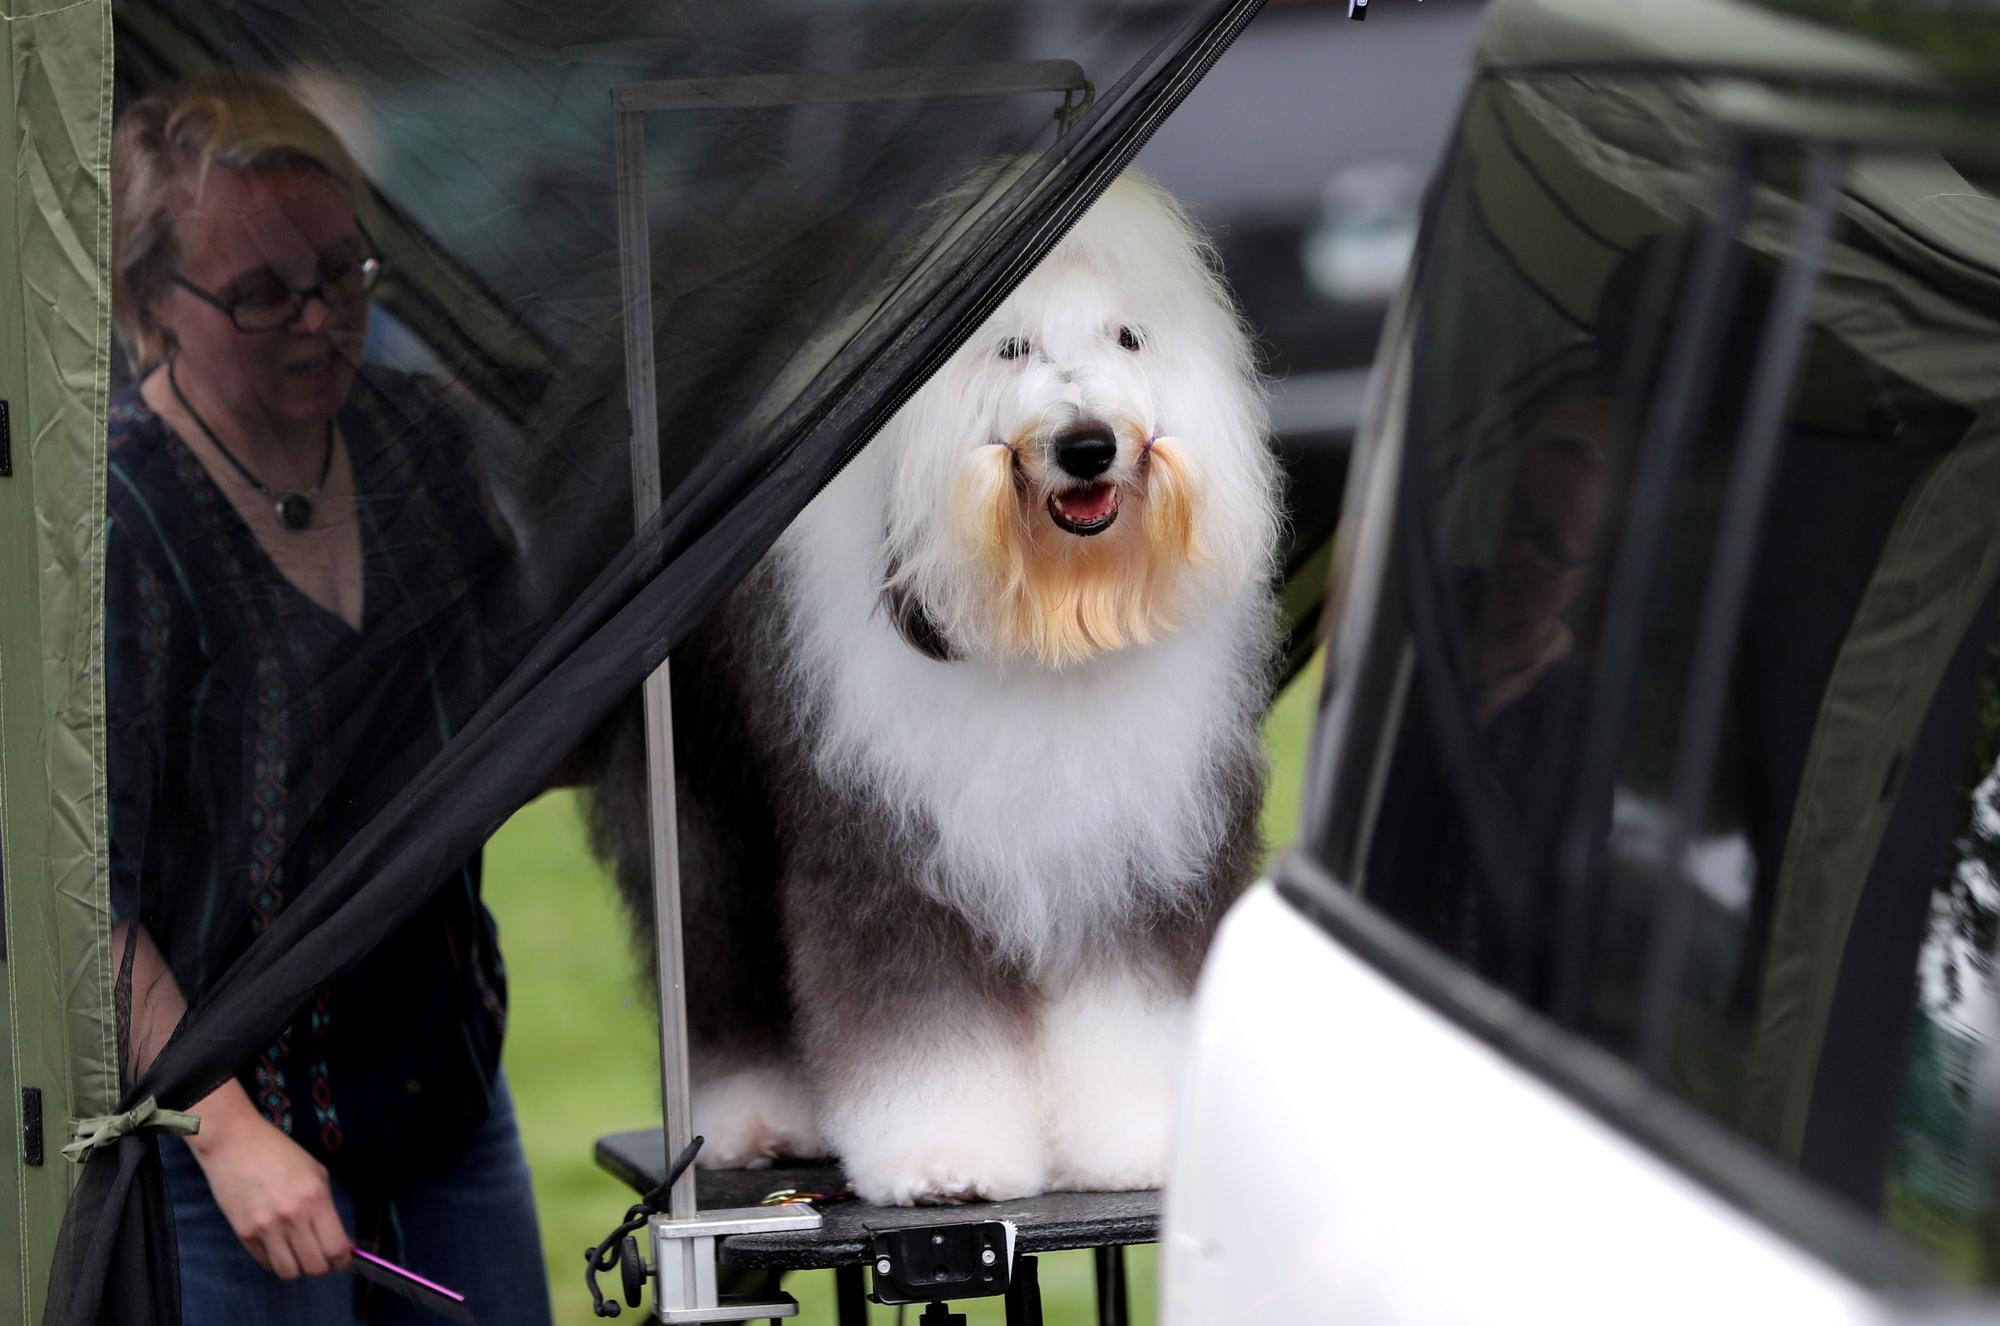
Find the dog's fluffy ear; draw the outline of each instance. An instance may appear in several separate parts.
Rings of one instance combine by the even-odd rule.
[[[959,657],[950,640],[930,616],[920,601],[907,585],[899,584],[893,579],[884,592],[884,606],[893,624],[906,643],[920,654],[940,662],[955,662]]]

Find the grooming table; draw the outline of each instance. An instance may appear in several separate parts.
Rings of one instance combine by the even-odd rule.
[[[881,1207],[854,1200],[821,1206],[822,1224],[812,1231],[729,1235],[718,1240],[717,1258],[723,1264],[749,1271],[835,1270],[838,1326],[863,1326],[867,1319],[863,1270],[870,1262],[872,1237],[884,1231],[1002,1220],[1015,1224],[1015,1274],[1005,1296],[1008,1326],[1042,1326],[1041,1303],[1033,1253],[1085,1249],[1093,1251],[1097,1285],[1097,1320],[1101,1326],[1128,1326],[1129,1313],[1123,1247],[1157,1241],[1158,1194],[1145,1191],[1121,1193],[1057,1193],[1010,1201],[934,1207]],[[696,1183],[701,1209],[757,1206],[773,1190],[835,1191],[846,1185],[838,1166],[820,1164],[755,1170],[702,1170]],[[594,1152],[599,1166],[638,1192],[650,1191],[665,1178],[665,1137],[657,1128],[600,1137]]]

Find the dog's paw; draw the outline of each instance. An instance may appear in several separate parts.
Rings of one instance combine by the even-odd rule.
[[[828,1149],[817,1126],[811,1097],[801,1079],[790,1069],[773,1063],[734,1069],[695,1084],[691,1101],[694,1132],[705,1139],[697,1163],[707,1169],[752,1169],[768,1167],[779,1159],[810,1159],[827,1155]]]
[[[849,1162],[846,1174],[861,1199],[879,1205],[951,1205],[975,1201],[997,1201],[1033,1195],[1049,1190],[1040,1156],[1001,1156],[983,1148],[956,1151],[943,1149],[872,1158],[860,1165]]]
[[[1010,1046],[990,1044],[984,1056],[971,1047],[950,1059],[933,1054],[919,1071],[871,1074],[828,1093],[826,1116],[830,1138],[841,1157],[850,1183],[864,1200],[884,1205],[947,1204],[1008,1199],[1047,1191],[1046,1143],[1029,1067]]]

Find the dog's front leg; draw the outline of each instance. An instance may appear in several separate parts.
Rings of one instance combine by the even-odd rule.
[[[821,1076],[823,1110],[831,1145],[841,1155],[850,1182],[863,1199],[884,1205],[947,1204],[972,1200],[1002,1200],[1042,1193],[1047,1187],[1047,1166],[1032,1061],[1011,1030],[963,1006],[948,1015],[900,1019],[859,1034],[840,1032],[843,1051],[854,1060]]]
[[[1163,1182],[1174,1099],[1185,1048],[1188,999],[1170,978],[1124,966],[1113,958],[1077,977],[1049,1000],[1043,1037],[1051,1152],[1050,1189],[1077,1191],[1119,1191],[1156,1188]]]
[[[1048,1184],[1033,1035],[1036,996],[1030,984],[993,965],[956,914],[919,897],[885,910],[806,885],[788,908],[795,976],[796,1027],[819,1098],[821,1124],[859,1196],[874,1203],[903,1205],[1006,1199],[1043,1192]]]

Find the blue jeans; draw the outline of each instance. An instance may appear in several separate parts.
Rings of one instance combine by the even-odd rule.
[[[464,1295],[480,1326],[549,1326],[550,1302],[528,1171],[504,1077],[487,1119],[445,1170],[399,1191],[393,1208],[404,1246],[399,1265]],[[183,1326],[355,1326],[355,1276],[336,1274],[283,1281],[260,1267],[232,1232],[187,1144],[179,1138],[161,1137],[160,1145],[178,1246]],[[377,1288],[370,1321],[401,1326],[444,1326],[446,1319]],[[335,1204],[351,1235],[356,1225],[355,1195],[336,1176],[332,1185]]]

